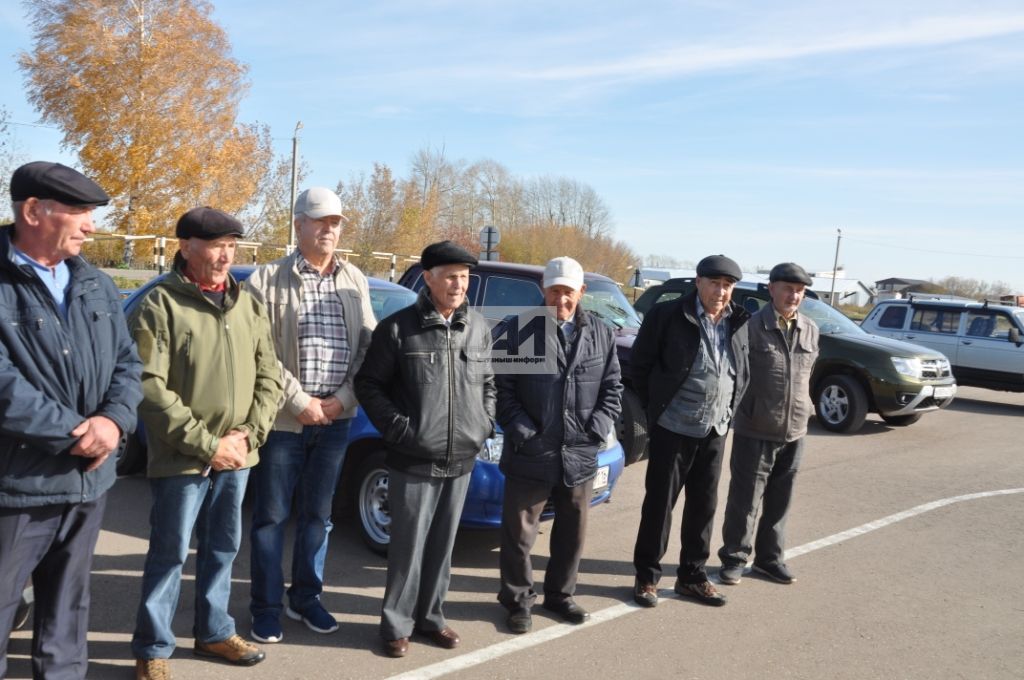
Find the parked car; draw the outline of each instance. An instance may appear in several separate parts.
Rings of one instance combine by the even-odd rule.
[[[958,384],[1015,392],[1024,392],[1024,309],[1010,305],[931,299],[913,296],[908,299],[893,299],[880,302],[863,321],[862,327],[869,332],[888,337],[911,341],[943,353],[949,358]]]
[[[822,426],[831,431],[851,433],[860,430],[868,412],[878,413],[887,424],[905,426],[917,422],[924,413],[949,406],[956,393],[957,387],[948,359],[940,353],[922,346],[870,334],[838,311],[817,299],[810,291],[801,306],[801,311],[816,322],[820,329],[819,354],[811,380],[811,389],[817,416]],[[644,292],[634,305],[639,313],[646,313],[652,306],[678,297],[694,289],[695,283],[691,277],[669,280]],[[752,313],[770,301],[766,283],[744,280],[738,282],[733,292],[733,300]]]
[[[633,307],[614,280],[600,274],[586,272],[584,279],[587,288],[582,301],[583,307],[597,316],[614,331],[624,388],[622,396],[622,412],[618,421],[616,435],[624,450],[627,464],[634,463],[645,455],[648,441],[646,415],[629,377],[629,364],[631,349],[641,322]],[[467,299],[470,305],[478,308],[495,307],[531,307],[543,304],[542,280],[544,268],[539,266],[487,261],[482,261],[471,270]],[[399,284],[417,292],[424,286],[421,264],[415,263],[400,277]]]
[[[390,517],[388,503],[388,472],[385,463],[386,451],[384,441],[360,407],[350,429],[350,441],[334,501],[334,515],[340,517],[347,513],[359,519],[357,526],[361,537],[369,548],[379,554],[385,554],[389,541]],[[502,448],[501,433],[487,441],[479,453],[472,474],[460,526],[475,528],[495,528],[500,526],[504,484],[504,478],[498,467]],[[598,457],[598,472],[590,505],[596,505],[608,500],[624,468],[623,448],[611,437]],[[407,287],[370,277],[369,284],[372,308],[376,317],[382,319],[412,303],[416,296]],[[117,464],[118,475],[134,474],[144,471],[146,462],[145,443],[141,430],[131,437]],[[161,278],[157,277],[148,282],[124,301],[125,314],[131,312]],[[235,278],[243,282],[254,270],[253,266],[237,265],[231,268]],[[541,517],[550,518],[554,512],[547,512]]]

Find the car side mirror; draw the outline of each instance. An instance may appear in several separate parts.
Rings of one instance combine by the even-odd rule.
[[[1016,328],[1010,328],[1008,334],[1008,338],[1010,342],[1012,342],[1019,347],[1023,344],[1021,338],[1020,330]]]

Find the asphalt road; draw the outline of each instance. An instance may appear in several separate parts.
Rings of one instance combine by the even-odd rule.
[[[717,610],[673,596],[670,575],[661,582],[661,605],[646,611],[631,604],[631,554],[643,491],[644,462],[626,469],[611,503],[594,509],[576,599],[593,613],[593,621],[577,627],[561,624],[536,607],[533,633],[515,637],[504,630],[504,612],[497,604],[497,535],[491,531],[464,531],[457,542],[447,615],[464,642],[451,653],[414,638],[408,657],[396,661],[380,655],[377,627],[386,563],[366,550],[347,526],[337,527],[330,549],[325,604],[342,621],[339,632],[322,637],[287,619],[283,643],[266,646],[267,660],[247,670],[195,658],[191,655],[192,580],[185,581],[175,628],[180,637],[171,668],[176,678],[492,678],[970,678],[1024,678],[1024,396],[963,388],[954,405],[907,428],[891,428],[873,416],[856,436],[832,435],[812,424],[789,527],[790,565],[800,580],[786,587],[746,575],[738,586],[723,586],[730,604]],[[149,491],[144,479],[123,479],[112,492],[94,566],[89,678],[132,678],[129,647],[148,532]],[[236,562],[232,609],[243,635],[248,632],[248,543]],[[29,634],[19,630],[10,641],[10,678],[29,677]],[[535,550],[539,578],[547,555],[546,532]],[[720,517],[728,481],[724,475],[713,549],[719,546]],[[670,574],[679,553],[676,536],[664,561]]]

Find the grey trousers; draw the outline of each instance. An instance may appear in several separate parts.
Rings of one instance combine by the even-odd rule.
[[[787,443],[773,442],[734,434],[730,463],[731,479],[723,526],[723,545],[718,554],[723,566],[745,565],[754,553],[756,563],[767,565],[784,563],[785,525],[792,498],[795,480],[804,446],[804,438]],[[760,507],[761,513],[755,536],[753,527]]]
[[[388,497],[391,516],[391,527],[386,586],[382,609],[380,632],[384,640],[395,640],[410,636],[414,629],[426,632],[441,630],[447,625],[442,610],[450,582],[451,554],[469,483],[470,473],[454,478],[428,478],[390,469]]]
[[[544,587],[545,599],[552,602],[571,598],[575,591],[579,565],[582,556],[590,500],[593,489],[593,479],[575,487],[567,487],[561,484],[553,486],[506,478],[504,492],[501,532],[500,567],[501,586],[498,596],[499,602],[510,610],[522,607],[529,609],[537,598],[534,586],[530,553],[538,535],[541,514],[549,497],[554,505],[554,517],[550,541],[550,556],[545,573]]]

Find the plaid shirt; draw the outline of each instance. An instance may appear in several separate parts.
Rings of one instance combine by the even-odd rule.
[[[333,272],[340,264],[336,257],[330,274],[322,275],[299,253],[296,263],[302,280],[302,301],[298,314],[299,380],[305,392],[317,398],[325,398],[341,387],[347,373],[351,356],[343,306],[337,294]]]

